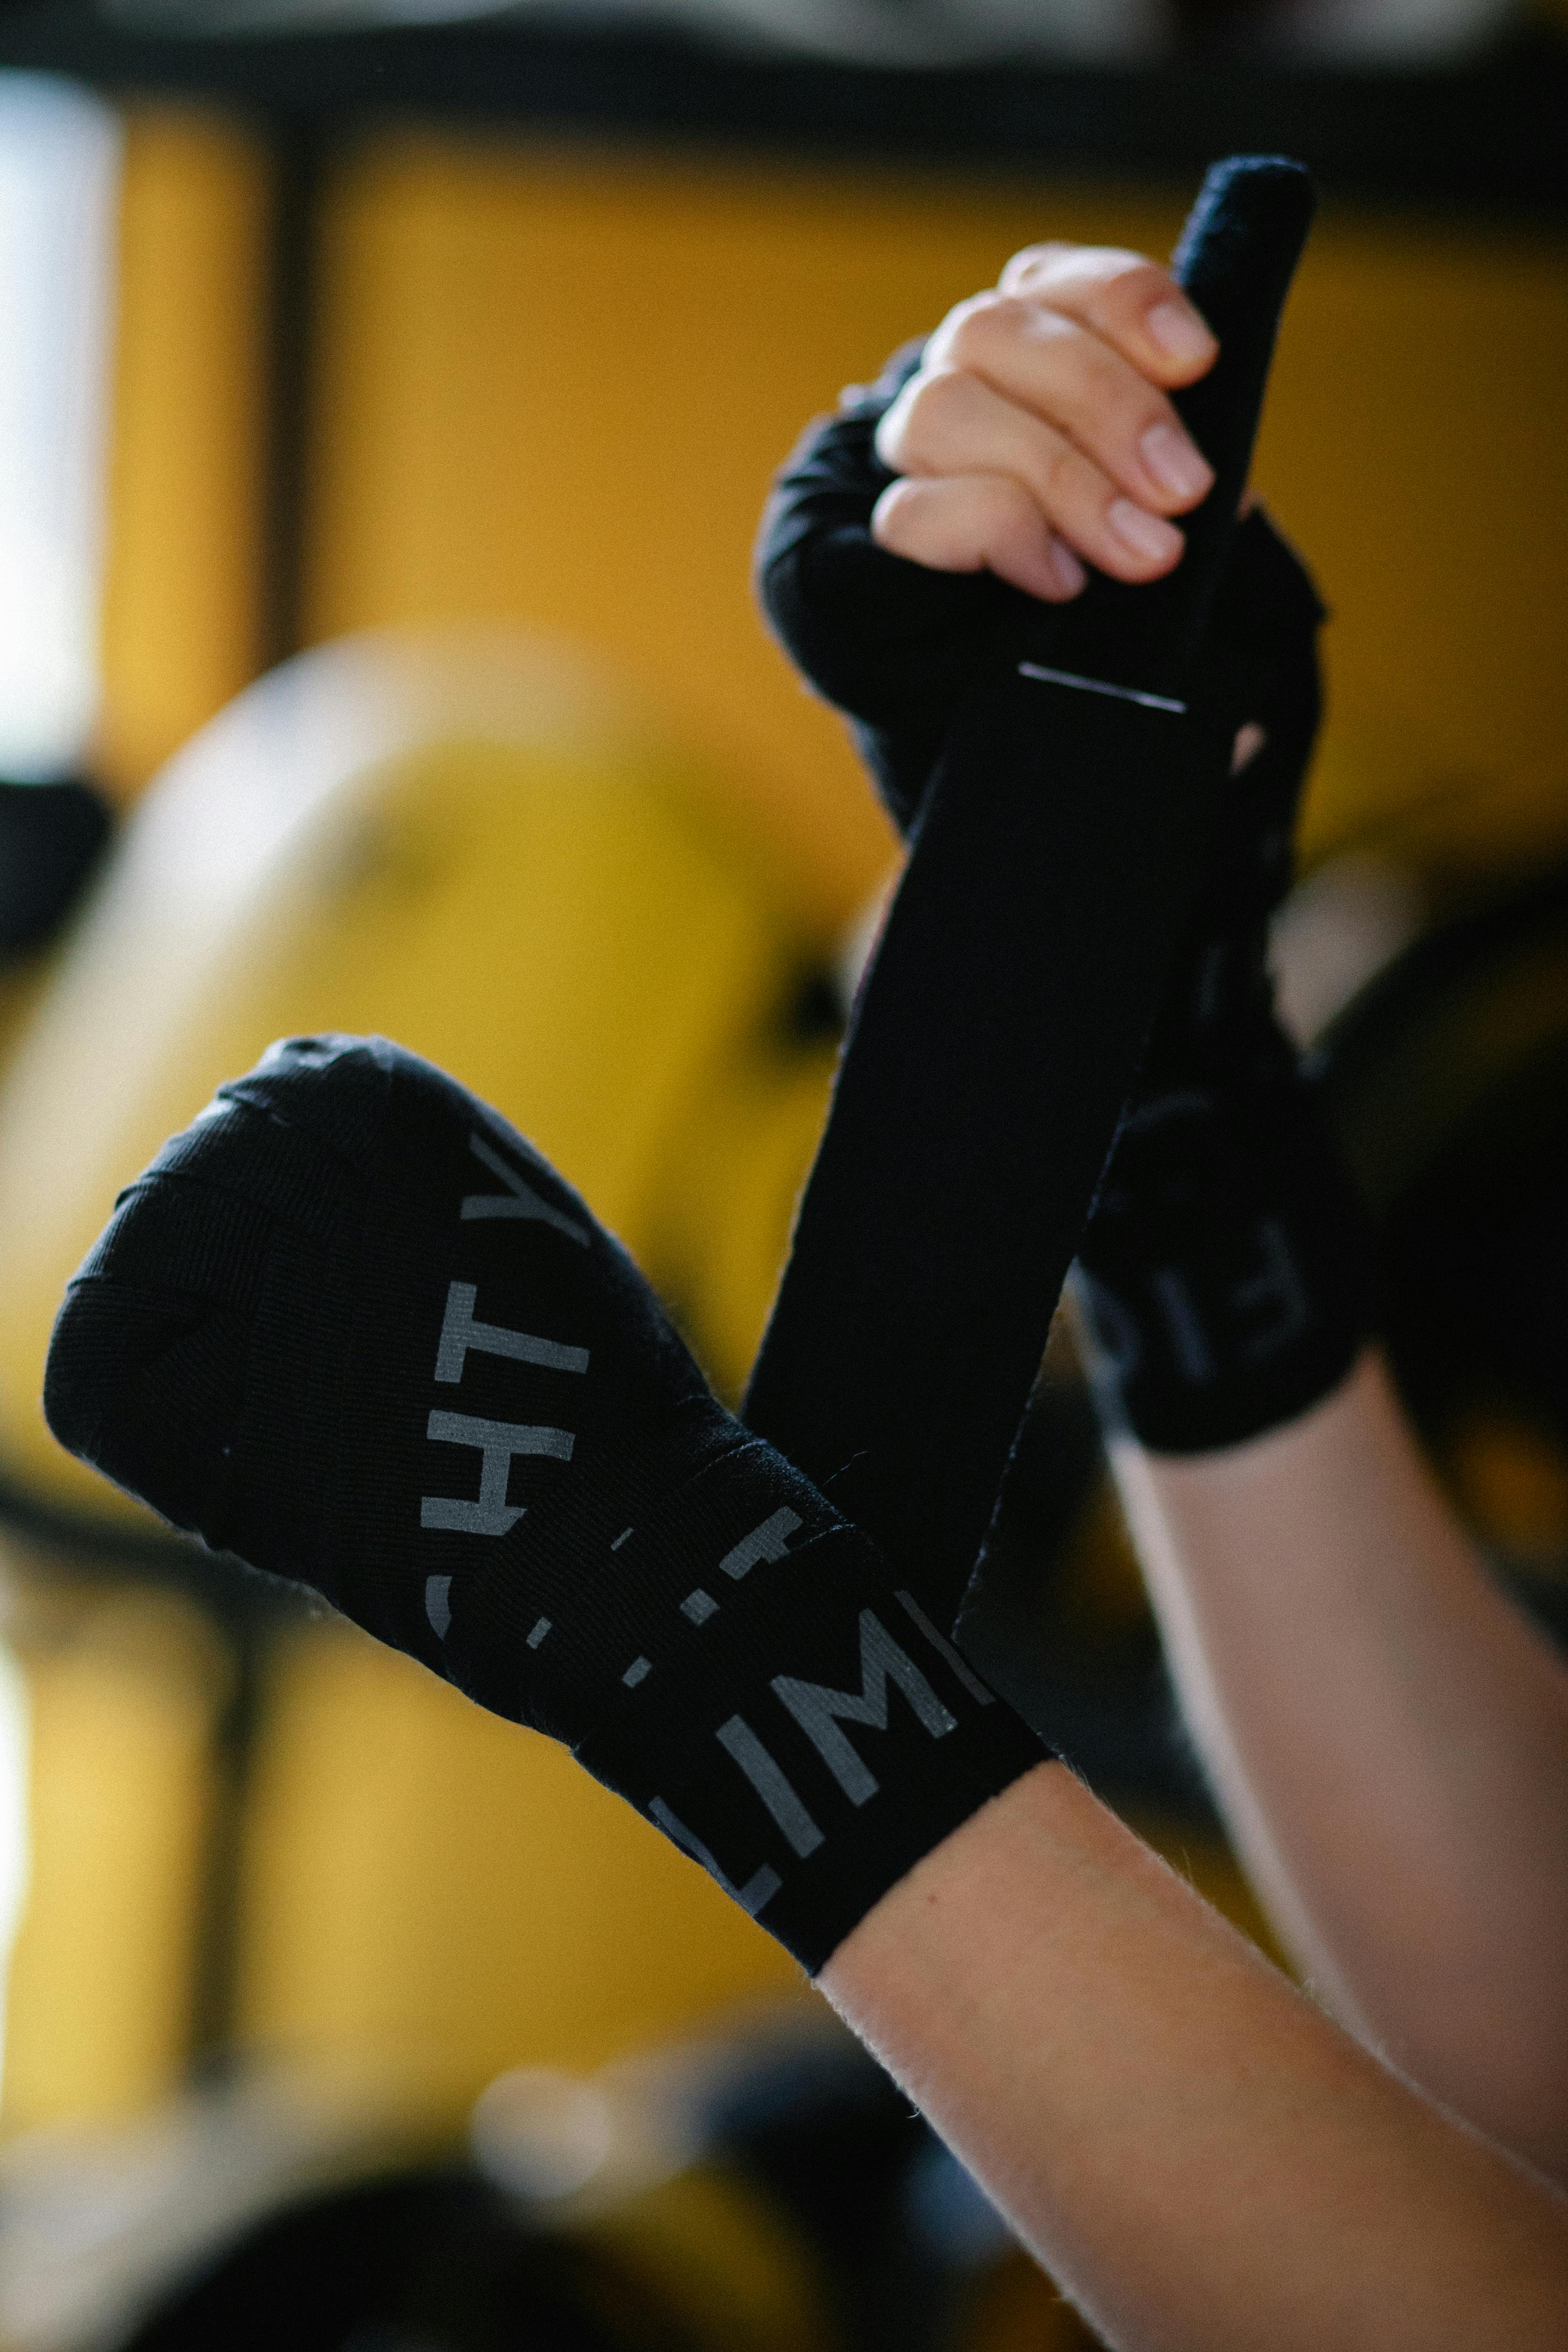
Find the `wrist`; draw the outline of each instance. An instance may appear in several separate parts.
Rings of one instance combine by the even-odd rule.
[[[740,1605],[715,1615],[655,1694],[651,1678],[624,1693],[574,1752],[584,1767],[657,1824],[814,1974],[884,1895],[971,1816],[1044,1759],[1039,1738],[975,1675],[864,1538],[844,1526],[772,1565]]]

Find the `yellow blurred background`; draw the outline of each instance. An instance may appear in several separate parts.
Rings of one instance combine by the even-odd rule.
[[[907,170],[835,170],[394,131],[366,135],[333,163],[321,219],[303,586],[305,641],[388,622],[501,616],[599,651],[716,776],[720,816],[760,843],[806,922],[830,929],[851,917],[890,862],[891,845],[835,718],[803,696],[757,621],[747,586],[761,490],[808,417],[997,271],[1016,246],[1052,235],[1168,253],[1189,198]],[[1320,222],[1291,300],[1257,468],[1261,491],[1314,564],[1332,607],[1331,720],[1308,828],[1309,856],[1393,822],[1415,821],[1457,856],[1528,854],[1560,840],[1564,752],[1550,710],[1568,560],[1561,523],[1568,464],[1559,405],[1568,344],[1559,234],[1372,215],[1335,207]],[[253,675],[259,632],[268,155],[241,131],[196,114],[143,111],[128,120],[103,730],[104,770],[126,796]]]
[[[749,593],[749,548],[769,476],[809,416],[1044,236],[1169,249],[1189,195],[913,168],[822,166],[389,126],[333,152],[317,213],[299,605],[301,643],[480,622],[533,642],[552,682],[584,659],[610,719],[582,717],[573,685],[548,726],[422,724],[339,763],[304,835],[161,1000],[92,963],[90,929],[13,984],[17,1056],[0,1124],[6,1284],[0,1298],[0,1458],[52,1507],[111,1513],[50,1450],[35,1402],[51,1305],[121,1180],[281,1026],[384,1026],[498,1099],[626,1235],[731,1393],[745,1375],[825,1101],[833,1039],[788,1030],[793,989],[823,963],[891,868],[894,845],[835,716],[805,696],[763,632]],[[1333,206],[1316,233],[1289,312],[1257,469],[1263,495],[1310,560],[1330,604],[1330,719],[1305,825],[1306,859],[1387,849],[1437,887],[1549,866],[1568,845],[1568,750],[1557,710],[1568,581],[1568,322],[1562,232]],[[349,2056],[396,2071],[423,2114],[450,2121],[505,2067],[591,2068],[750,1997],[800,1990],[780,1949],[549,1744],[496,1721],[350,1630],[299,1620],[265,1643],[231,1886],[226,2030],[242,2046]],[[59,1573],[47,1536],[11,1538],[31,1872],[9,1977],[0,2127],[132,2116],[179,2084],[189,2064],[235,1661],[199,1603],[181,1591]],[[241,120],[202,107],[135,104],[124,113],[98,775],[122,808],[257,677],[267,638],[273,150]],[[152,869],[115,918],[153,933],[163,907]],[[139,1078],[122,1105],[84,1042],[95,1034]],[[1200,1862],[1220,1898],[1256,1925],[1219,1851]]]

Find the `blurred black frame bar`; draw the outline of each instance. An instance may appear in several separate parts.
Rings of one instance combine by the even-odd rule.
[[[1568,40],[1547,30],[1521,33],[1462,65],[1420,71],[1292,69],[1226,61],[1118,71],[1015,63],[920,69],[837,64],[698,39],[635,24],[567,27],[549,17],[314,33],[210,37],[133,34],[75,0],[0,8],[0,67],[62,72],[107,90],[197,97],[251,109],[273,121],[343,128],[354,120],[396,112],[604,137],[692,142],[809,158],[873,159],[1191,184],[1216,153],[1283,151],[1306,161],[1328,198],[1563,218],[1568,212]]]
[[[1304,160],[1328,198],[1552,228],[1568,223],[1568,38],[1544,30],[1518,35],[1463,66],[1418,72],[1294,70],[1226,61],[1145,69],[1055,68],[1031,63],[921,68],[844,65],[709,41],[631,22],[571,27],[547,18],[223,37],[133,32],[79,0],[0,0],[0,68],[58,72],[111,95],[197,100],[246,113],[266,131],[274,157],[268,475],[258,669],[298,649],[309,499],[309,416],[315,222],[334,152],[368,124],[398,117],[587,140],[681,145],[783,160],[938,167],[984,175],[1037,173],[1110,184],[1148,184],[1186,191],[1217,153],[1278,152]]]
[[[838,64],[730,46],[629,23],[570,27],[543,19],[219,37],[133,32],[79,0],[0,1],[0,68],[58,72],[110,94],[204,101],[245,112],[264,127],[275,157],[266,533],[258,668],[298,650],[307,521],[314,229],[333,153],[365,125],[398,116],[545,135],[683,145],[817,163],[882,163],[1187,187],[1219,153],[1277,151],[1303,159],[1328,197],[1555,227],[1568,221],[1568,39],[1546,31],[1516,36],[1465,66],[1421,72],[1292,70],[1226,62],[1119,70],[1009,64],[919,69]]]

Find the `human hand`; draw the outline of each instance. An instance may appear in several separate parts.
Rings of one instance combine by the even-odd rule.
[[[1280,307],[1311,215],[1308,175],[1277,159],[1236,157],[1210,173],[1168,273],[1142,257],[1100,248],[1030,247],[1015,258],[995,293],[959,306],[934,338],[896,352],[874,384],[847,391],[835,415],[813,422],[775,480],[757,539],[757,589],[770,625],[804,677],[847,716],[895,823],[910,831],[956,714],[984,677],[1012,672],[1020,659],[1183,698],[1215,584],[1229,553]],[[1154,476],[1192,452],[1191,495],[1156,488]],[[1104,565],[1090,583],[1071,534]]]
[[[1116,248],[1047,243],[1026,247],[1008,261],[995,288],[958,303],[927,342],[920,364],[882,415],[875,435],[876,455],[898,478],[880,492],[870,520],[873,539],[887,551],[941,572],[988,571],[1030,594],[1053,604],[1069,601],[1087,585],[1086,563],[1132,585],[1162,578],[1180,562],[1185,541],[1173,519],[1198,506],[1214,482],[1213,470],[1186,431],[1167,394],[1196,382],[1211,369],[1219,348],[1207,325],[1166,270],[1141,255]]]
[[[1168,271],[1120,249],[1046,245],[1026,248],[1009,263],[999,289],[956,306],[931,338],[894,353],[875,384],[847,388],[834,416],[815,421],[779,477],[762,521],[757,551],[758,590],[773,626],[804,676],[854,720],[859,746],[901,831],[911,824],[953,710],[994,646],[1029,628],[1042,604],[1070,604],[1088,578],[1079,546],[1127,585],[1148,584],[1177,566],[1184,538],[1167,516],[1200,504],[1213,474],[1179,422],[1166,389],[1202,379],[1219,347]],[[1190,496],[1156,485],[1153,463],[1189,468]]]

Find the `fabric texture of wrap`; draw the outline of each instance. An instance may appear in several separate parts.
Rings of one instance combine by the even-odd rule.
[[[1232,732],[1203,655],[1205,625],[1229,558],[1280,311],[1313,210],[1309,175],[1280,158],[1236,158],[1211,172],[1177,250],[1175,271],[1219,338],[1219,362],[1178,404],[1216,479],[1188,524],[1187,555],[1168,580],[1136,590],[1099,579],[1069,607],[1047,607],[985,578],[952,578],[869,551],[828,488],[791,507],[798,457],[770,511],[760,569],[764,604],[820,687],[887,740],[879,768],[894,807],[910,812],[910,855],[852,1024],[830,1114],[742,1413],[909,1570],[933,1621],[952,1627],[981,1549],[1059,1293],[1079,1244],[1204,871],[1230,763]],[[888,583],[905,622],[922,612],[903,658],[922,678],[905,735],[892,640],[871,590]],[[860,581],[858,635],[845,595],[807,638],[797,618],[822,577]],[[932,653],[944,630],[957,645],[950,661]]]

